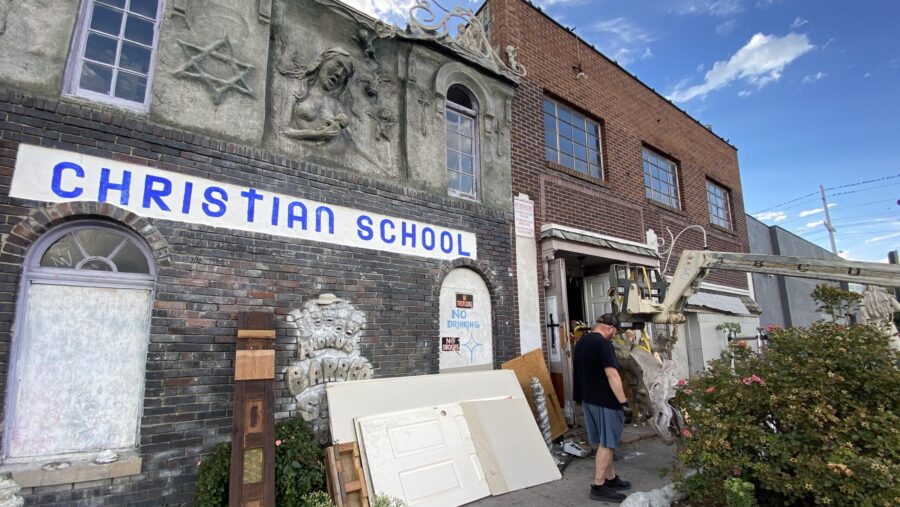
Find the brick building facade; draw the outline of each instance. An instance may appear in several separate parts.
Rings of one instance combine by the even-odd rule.
[[[517,251],[536,252],[536,262],[528,264],[517,258],[517,267],[538,271],[534,295],[519,290],[517,303],[522,315],[523,297],[536,297],[539,303],[531,307],[541,315],[540,322],[521,323],[523,341],[530,333],[540,332],[540,342],[550,346],[552,369],[562,373],[558,351],[554,351],[552,324],[591,319],[610,308],[605,292],[610,262],[664,267],[665,263],[647,232],[652,229],[668,249],[668,230],[675,234],[690,226],[702,226],[711,250],[748,252],[748,242],[736,148],[701,124],[530,3],[523,0],[488,0],[479,13],[495,47],[517,47],[516,60],[528,69],[513,99],[512,161],[514,194],[527,194],[533,202],[535,249],[517,239]],[[712,272],[706,282],[725,296],[749,296],[747,278],[741,273]],[[682,249],[703,249],[703,234],[695,227],[685,231],[675,245],[667,270],[670,275]],[[687,329],[674,353],[686,368],[691,339],[700,340]],[[713,217],[709,199],[712,191],[724,192],[724,205],[719,201]],[[674,182],[660,183],[660,168],[674,168]],[[548,322],[548,313],[553,313],[553,323]],[[517,275],[521,286],[523,273]]]
[[[3,472],[11,471],[29,505],[189,505],[200,457],[231,438],[236,316],[241,311],[273,312],[276,324],[275,417],[327,421],[322,393],[306,390],[313,373],[295,391],[285,372],[293,368],[307,376],[308,350],[339,345],[306,343],[297,320],[336,299],[353,305],[342,328],[352,339],[345,356],[363,376],[369,364],[375,377],[437,373],[444,369],[440,349],[441,291],[451,274],[465,272],[486,289],[477,300],[489,342],[482,362],[465,367],[491,368],[517,354],[510,225],[509,132],[498,120],[507,115],[517,76],[491,58],[480,60],[427,33],[403,32],[328,0],[206,3],[87,1],[57,3],[51,12],[20,2],[2,12],[8,30],[0,35],[0,383],[3,393]],[[66,342],[70,324],[102,327],[105,334],[121,315],[108,315],[137,293],[150,298],[145,321],[129,327],[137,357],[121,358],[133,383],[103,376],[121,365],[109,350]],[[448,100],[463,101],[482,151],[475,153],[478,181],[468,187],[446,169]],[[76,437],[84,428],[57,422],[50,401],[64,414],[77,414],[101,425],[122,415],[102,402],[93,413],[79,414],[78,389],[100,402],[123,399],[134,407],[136,420],[124,419],[126,444],[106,443],[101,436]],[[118,451],[119,462],[95,466],[94,455],[107,447]],[[43,352],[33,350],[44,336],[63,337]],[[38,303],[52,297],[63,303],[56,309]],[[341,212],[355,218],[344,231]],[[327,95],[338,85],[347,93]]]

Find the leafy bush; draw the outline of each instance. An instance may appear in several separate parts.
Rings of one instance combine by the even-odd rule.
[[[303,496],[313,491],[325,489],[325,470],[323,452],[307,423],[300,418],[293,418],[281,422],[275,427],[276,447],[275,469],[276,473],[276,506],[294,506],[299,505]]]
[[[371,507],[407,507],[407,504],[402,500],[398,498],[392,497],[385,494],[378,494],[372,499],[371,503]]]
[[[228,505],[228,497],[231,451],[230,441],[217,446],[213,454],[203,458],[199,467],[194,500],[194,507],[222,507]]]
[[[760,356],[745,348],[734,348],[710,364],[708,371],[680,386],[674,402],[686,418],[687,426],[679,440],[679,457],[684,467],[697,471],[687,478],[683,469],[676,472],[680,488],[694,501],[721,504],[728,479],[737,478],[752,485],[760,505],[900,505],[900,422],[897,411],[900,406],[900,356],[889,347],[889,339],[872,326],[844,326],[831,322],[820,322],[806,329],[773,330],[768,350]]]
[[[829,314],[833,322],[838,320],[838,318],[849,318],[850,315],[857,310],[863,299],[862,294],[842,289],[842,288],[826,284],[818,284],[810,295],[818,304],[817,311],[824,312]]]
[[[325,491],[314,491],[303,496],[301,499],[300,507],[334,507],[331,497]]]
[[[286,420],[276,424],[275,485],[276,505],[287,507],[305,506],[316,507],[327,504],[314,503],[322,499],[310,494],[325,489],[323,453],[308,425],[300,418]],[[228,495],[231,453],[231,444],[226,442],[218,446],[213,454],[204,458],[200,464],[194,502],[196,507],[223,507],[228,505]]]
[[[736,478],[728,478],[724,483],[725,503],[727,507],[754,507],[758,505],[755,496],[755,488],[752,483]]]

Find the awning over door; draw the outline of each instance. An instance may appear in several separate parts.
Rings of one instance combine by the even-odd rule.
[[[655,267],[659,266],[659,254],[653,249],[639,243],[555,224],[544,224],[541,229],[541,247],[546,259],[548,253],[555,251],[569,252],[586,256],[607,259],[615,261]]]

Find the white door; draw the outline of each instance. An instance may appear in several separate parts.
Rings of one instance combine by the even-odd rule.
[[[598,275],[584,278],[584,289],[585,313],[586,323],[592,327],[597,317],[606,313],[610,313],[612,310],[611,302],[608,293],[610,286],[609,277],[608,273]]]
[[[459,404],[444,405],[378,415],[358,419],[359,439],[365,450],[366,464],[374,494],[383,494],[402,499],[410,507],[428,506],[451,507],[465,504],[490,495],[490,491],[461,408]]]

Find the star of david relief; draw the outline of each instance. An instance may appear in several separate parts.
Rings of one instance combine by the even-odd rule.
[[[204,84],[208,91],[214,104],[219,106],[227,92],[232,90],[251,97],[255,97],[253,92],[245,80],[249,72],[254,69],[254,66],[240,61],[236,58],[228,36],[226,36],[205,47],[197,46],[181,40],[177,41],[183,50],[187,60],[179,69],[175,71],[174,75],[197,80]],[[218,76],[212,73],[213,69],[230,71],[230,75],[224,76]]]

